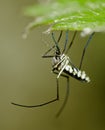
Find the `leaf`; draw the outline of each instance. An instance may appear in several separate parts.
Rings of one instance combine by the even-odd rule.
[[[49,25],[49,27],[47,31],[56,30],[72,30],[85,31],[86,33],[90,32],[88,33],[95,31],[93,32],[98,32],[105,31],[105,0],[70,0],[57,0],[55,1],[43,4],[39,4],[27,7],[24,12],[26,13],[24,14],[31,17],[35,17],[35,20],[30,23],[29,24],[26,29],[26,32],[38,26],[45,25]]]

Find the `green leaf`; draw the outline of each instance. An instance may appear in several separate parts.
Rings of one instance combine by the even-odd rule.
[[[57,0],[55,1],[53,0],[53,2],[46,3],[29,6],[30,7],[25,8],[25,15],[36,18],[35,19],[34,21],[33,21],[27,26],[26,31],[28,31],[38,26],[45,25],[49,25],[48,31],[55,30],[79,30],[77,31],[83,30],[81,31],[86,30],[92,32],[94,31],[97,32],[105,31],[105,0],[67,0]]]

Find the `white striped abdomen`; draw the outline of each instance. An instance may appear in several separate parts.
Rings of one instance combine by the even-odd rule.
[[[86,75],[85,71],[82,71],[76,68],[69,65],[67,65],[64,70],[63,72],[79,80],[87,82],[90,82],[90,78]]]

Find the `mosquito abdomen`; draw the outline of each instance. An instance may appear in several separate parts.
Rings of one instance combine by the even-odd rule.
[[[86,75],[85,71],[82,71],[77,68],[73,67],[69,65],[67,65],[64,70],[65,73],[79,80],[87,82],[90,82],[90,78]]]

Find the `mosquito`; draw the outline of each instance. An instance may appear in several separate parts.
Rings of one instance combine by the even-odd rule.
[[[52,58],[52,72],[57,75],[56,80],[57,86],[56,90],[57,89],[56,97],[52,100],[45,102],[41,104],[31,106],[18,104],[13,102],[12,103],[12,104],[17,106],[30,108],[37,107],[45,106],[46,105],[54,102],[59,100],[59,81],[58,81],[60,76],[64,77],[65,79],[66,77],[67,82],[66,89],[66,93],[64,101],[61,107],[56,115],[56,117],[60,117],[59,116],[62,112],[67,102],[69,94],[69,80],[70,76],[82,82],[90,83],[90,79],[85,72],[86,71],[82,71],[81,69],[84,57],[86,50],[94,34],[94,32],[90,35],[85,45],[82,53],[82,57],[81,58],[79,67],[76,67],[72,62],[70,58],[67,54],[71,47],[73,43],[77,33],[77,31],[74,32],[72,39],[67,49],[68,37],[68,32],[70,31],[66,31],[66,38],[64,43],[64,47],[62,51],[61,50],[58,44],[59,43],[62,36],[62,32],[64,31],[61,31],[59,35],[58,40],[56,40],[53,32],[51,33],[53,41],[54,41],[54,45],[46,52],[44,54],[42,57],[43,58]],[[53,50],[54,49],[55,49],[55,53],[53,55],[49,55],[49,52]]]

